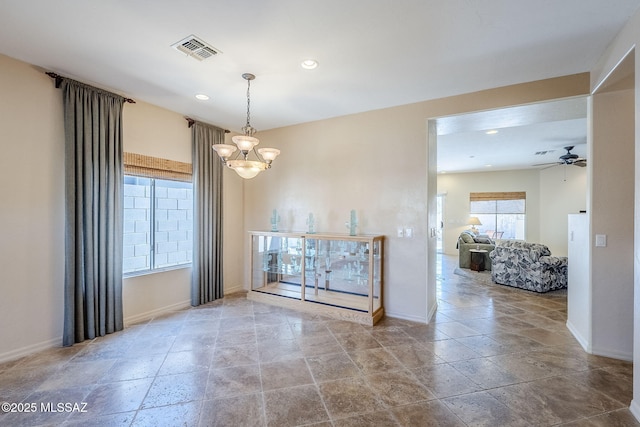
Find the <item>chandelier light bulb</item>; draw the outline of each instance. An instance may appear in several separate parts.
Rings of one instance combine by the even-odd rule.
[[[244,134],[233,136],[232,141],[236,146],[225,144],[214,144],[212,147],[222,160],[225,165],[234,170],[240,176],[245,179],[250,179],[254,177],[262,171],[270,168],[273,161],[280,153],[280,150],[273,148],[262,148],[256,151],[255,146],[259,144],[259,140],[252,135],[257,131],[250,124],[250,82],[255,79],[254,74],[246,73],[241,76],[247,81],[247,117],[246,124],[241,128]],[[257,161],[247,159],[252,151],[258,159]],[[230,159],[233,154],[238,151],[233,159]]]

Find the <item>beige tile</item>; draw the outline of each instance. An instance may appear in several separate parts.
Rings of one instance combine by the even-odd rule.
[[[412,369],[420,367],[443,363],[444,361],[429,350],[423,345],[418,343],[416,344],[411,344],[397,345],[386,347],[386,350],[394,356],[402,365],[408,369]]]
[[[395,407],[390,410],[395,416],[398,421],[400,426],[405,427],[425,426],[440,427],[465,427],[465,425],[445,404],[438,400],[423,402]]]
[[[321,397],[332,419],[349,417],[366,413],[382,409],[382,402],[379,401],[376,394],[368,385],[364,379],[358,378],[350,378],[341,380],[325,382],[318,385]]]
[[[329,381],[351,377],[361,376],[361,372],[349,356],[345,353],[341,352],[310,357],[306,359],[312,374],[316,382],[322,382]]]
[[[201,408],[199,426],[223,427],[232,426],[261,427],[265,425],[262,394],[257,393],[243,395],[204,401]],[[163,425],[162,423],[148,425]],[[181,425],[177,423],[173,425]]]
[[[169,352],[166,356],[164,362],[158,371],[158,375],[170,375],[191,372],[202,372],[207,375],[213,355],[213,351],[208,348],[195,350],[178,352]]]
[[[261,384],[260,369],[258,365],[244,365],[226,368],[216,369],[211,369],[209,373],[208,381],[206,385],[206,399],[213,399],[225,397],[229,397],[235,395],[253,393],[261,391]],[[167,377],[158,377],[162,379]],[[206,375],[204,378],[207,381]]]
[[[174,425],[196,426],[200,415],[201,401],[189,402],[140,410],[136,415],[131,427],[144,427],[151,426]]]
[[[0,414],[0,425],[41,426],[199,425],[285,426],[296,425],[323,427],[376,425],[423,426],[519,425],[638,426],[627,408],[632,397],[633,364],[585,353],[566,328],[566,295],[532,293],[504,286],[483,284],[452,276],[458,258],[444,256],[438,276],[438,310],[427,325],[388,317],[372,327],[249,301],[244,291],[198,307],[177,311],[129,326],[123,331],[66,348],[53,348],[0,365],[0,401],[82,399],[92,406],[86,414]]]
[[[474,359],[450,363],[450,365],[484,389],[490,389],[520,382],[520,379],[514,375],[504,370],[498,365],[485,358],[480,359]]]
[[[371,375],[367,375],[366,379],[370,387],[377,393],[380,400],[389,407],[435,399],[435,396],[408,371],[401,371],[387,372]]]
[[[482,389],[479,385],[448,364],[441,364],[437,365],[431,366],[416,369],[412,371],[413,373],[423,385],[437,397],[440,398],[479,391]]]
[[[314,382],[306,362],[303,358],[290,360],[261,364],[260,369],[262,384],[262,388],[264,391],[282,388],[304,385],[309,384],[313,384]]]
[[[481,355],[453,339],[444,340],[425,343],[425,347],[430,351],[442,359],[447,362],[457,361],[480,357]]]
[[[380,343],[374,339],[372,335],[366,332],[359,332],[355,333],[348,333],[336,334],[335,336],[340,345],[348,352],[352,352],[360,350],[373,349],[382,347]]]
[[[367,375],[400,370],[404,368],[400,362],[390,353],[386,350],[382,348],[377,349],[363,350],[350,353],[348,354],[364,375]]]
[[[443,401],[453,413],[461,419],[468,425],[473,426],[485,426],[489,427],[500,426],[520,427],[531,426],[526,421],[513,411],[486,392],[478,392],[444,399]]]
[[[146,395],[150,390],[153,379],[144,379],[130,380],[98,385],[91,392],[84,400],[87,404],[87,410],[93,415],[103,415],[136,410],[140,408]]]
[[[567,377],[558,376],[500,388],[488,391],[491,395],[510,408],[523,419],[534,425],[547,425],[570,421],[622,408],[624,406],[620,402],[594,390],[579,384]]]
[[[267,426],[281,427],[282,426],[295,426],[329,421],[329,417],[316,386],[311,385],[296,387],[264,392],[265,409],[267,421]]]
[[[296,339],[301,349],[305,357],[314,356],[331,353],[342,352],[343,348],[332,334],[325,330],[325,332],[313,332],[308,335],[310,336],[300,336]]]
[[[398,425],[396,420],[390,411],[378,411],[355,416],[338,419],[333,422],[333,427],[368,427],[372,426],[381,427],[394,427]]]
[[[301,358],[304,355],[297,341],[293,339],[289,340],[262,341],[258,343],[259,362],[264,363]]]
[[[245,343],[247,344],[242,344],[224,347],[222,346],[216,346],[211,359],[211,368],[215,369],[236,366],[257,364],[259,361],[257,343]]]
[[[575,374],[567,375],[568,378],[586,387],[597,390],[602,393],[612,398],[617,400],[627,406],[631,405],[631,398],[633,395],[633,380],[631,376],[622,375],[603,369],[595,369],[581,372]]]

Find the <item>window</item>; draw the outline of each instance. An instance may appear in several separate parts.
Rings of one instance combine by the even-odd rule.
[[[125,153],[123,274],[127,275],[188,265],[192,263],[193,233],[193,186],[191,180],[190,164],[176,162],[128,153]],[[177,168],[188,169],[188,172],[174,170]]]
[[[525,240],[526,200],[526,192],[494,192],[490,193],[470,193],[470,216],[478,217],[482,225],[478,227],[481,234],[487,234],[491,237],[505,239],[518,239]]]

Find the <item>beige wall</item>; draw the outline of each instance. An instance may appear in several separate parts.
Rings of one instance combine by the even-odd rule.
[[[516,171],[506,171],[451,174],[439,174],[438,179],[438,193],[446,193],[444,208],[445,208],[443,242],[444,253],[451,255],[457,255],[456,245],[459,234],[470,227],[467,223],[469,216],[469,192],[515,191],[526,191],[526,241],[540,242],[539,233],[540,218],[539,211],[540,201],[539,174],[538,170],[518,170]]]
[[[438,194],[446,193],[444,200],[444,219],[443,250],[445,254],[457,256],[456,242],[461,231],[468,229],[467,220],[469,216],[469,193],[487,191],[525,191],[527,195],[527,216],[526,241],[546,244],[555,256],[567,256],[567,215],[586,209],[587,181],[587,168],[557,166],[542,170],[527,170],[450,174],[438,175]]]
[[[435,272],[427,269],[428,252],[435,251],[435,239],[428,237],[428,229],[437,225],[428,223],[428,190],[427,157],[431,152],[427,150],[427,119],[449,115],[587,94],[588,75],[584,74],[490,90],[465,95],[369,112],[260,132],[261,145],[279,147],[283,151],[271,170],[245,184],[245,229],[268,229],[272,209],[278,209],[282,217],[281,229],[304,230],[307,214],[312,211],[318,219],[318,230],[345,233],[344,224],[351,209],[357,209],[360,224],[359,233],[378,233],[386,235],[384,301],[386,313],[390,316],[425,321],[436,305],[435,286],[427,286],[428,276],[435,278]],[[413,227],[414,237],[409,239],[396,237],[398,227]],[[245,272],[245,285],[247,289],[249,275]]]
[[[598,93],[593,96],[593,142],[591,152],[592,163],[591,168],[591,202],[589,208],[591,223],[590,229],[592,240],[591,260],[589,264],[591,270],[592,308],[592,350],[596,354],[630,360],[633,352],[633,265],[634,241],[632,232],[634,225],[634,171],[634,115],[633,111],[634,90]],[[597,234],[607,235],[607,247],[595,247],[595,238]]]
[[[438,179],[438,193],[446,193],[443,238],[443,249],[445,254],[457,256],[456,244],[459,233],[469,227],[466,223],[469,216],[469,193],[488,191],[526,191],[527,203],[526,240],[546,244],[555,256],[567,256],[567,214],[586,210],[586,182],[587,172],[586,168],[558,166],[541,170],[527,170],[448,174],[439,174]]]
[[[557,166],[549,168],[540,171],[539,181],[540,185],[539,226],[539,241],[548,246],[552,254],[558,256],[568,256],[568,214],[575,214],[587,209],[587,168],[574,166]]]
[[[427,119],[441,116],[584,94],[588,75],[576,75],[348,116],[259,133],[263,146],[275,146],[283,150],[273,169],[250,181],[242,181],[230,170],[225,170],[225,291],[248,288],[245,257],[248,240],[246,230],[268,228],[271,210],[275,208],[282,214],[282,229],[305,229],[305,217],[312,211],[317,217],[319,231],[345,232],[344,224],[352,208],[358,210],[359,233],[380,233],[386,235],[385,268],[385,309],[390,316],[425,321],[436,305],[435,286],[427,287],[427,276],[435,277],[435,268],[427,269],[428,250],[435,252],[435,240],[427,238],[428,223],[427,188],[435,189],[434,177],[427,174],[427,157],[435,153],[427,149]],[[0,56],[3,73],[2,123],[2,144],[8,154],[2,168],[3,194],[17,203],[3,211],[2,231],[12,239],[2,240],[2,306],[0,321],[17,327],[0,330],[0,359],[57,343],[61,334],[64,229],[63,134],[59,93],[48,77],[26,64]],[[140,103],[125,106],[125,150],[188,161],[189,132],[182,115]],[[125,312],[128,319],[138,320],[187,303],[188,269],[125,280]],[[398,226],[414,228],[414,237],[401,239],[395,237]],[[15,179],[21,172],[17,158],[32,166],[23,181]],[[19,118],[29,118],[38,125],[24,127]],[[40,264],[38,269],[31,268],[34,258]]]
[[[191,132],[183,115],[142,102],[134,104],[125,104],[123,116],[123,131],[124,151],[190,163],[192,159],[191,140]],[[146,319],[168,310],[190,306],[191,290],[191,267],[176,270],[126,278],[123,283],[123,299],[125,324]],[[224,184],[224,210],[223,214],[225,238],[229,234],[230,239],[224,239],[224,275],[225,293],[242,290],[242,268],[237,262],[237,257],[242,255],[242,245],[235,236],[241,232],[241,223],[236,220],[242,217],[242,179],[233,175],[225,175]]]
[[[64,136],[61,94],[48,76],[28,64],[0,55],[0,94],[0,143],[3,154],[0,158],[0,237],[0,331],[0,362],[40,349],[61,344],[63,313],[64,249]],[[132,152],[191,163],[191,133],[183,116],[139,101],[124,106],[123,121],[124,150]],[[169,310],[190,305],[190,267],[125,279],[123,285],[123,299],[125,323],[142,320]],[[241,290],[243,281],[242,261],[244,236],[243,219],[243,181],[235,175],[225,176],[224,187],[224,257],[225,293]]]
[[[13,358],[30,351],[61,344],[63,311],[64,249],[64,135],[61,96],[49,77],[30,66],[0,55],[0,151],[0,198],[2,205],[0,212],[0,325],[0,360]]]
[[[640,51],[636,47],[640,42],[640,9],[629,20],[613,42],[609,46],[607,50],[591,73],[591,87],[594,91],[610,74],[619,62],[630,52],[634,59],[635,78],[640,75]],[[633,337],[626,336],[627,341],[632,339],[634,368],[634,377],[633,381],[634,397],[630,409],[636,418],[640,420],[640,248],[634,242],[632,251],[633,257],[633,266],[632,270],[633,280]],[[630,114],[629,120],[634,126],[632,133],[634,168],[633,183],[640,182],[640,94],[639,85],[636,84],[633,90],[632,99],[626,113]],[[633,211],[633,241],[640,242],[640,186],[635,184],[631,194],[629,191],[626,195],[630,200],[634,194]],[[623,228],[628,234],[631,230],[628,224],[620,224],[618,229],[613,223],[603,229],[608,233],[610,229],[617,235]],[[599,125],[594,122],[594,140],[592,146],[607,144],[609,138],[605,135],[601,138],[595,139],[596,128],[605,124],[601,121]],[[597,206],[596,202],[590,201],[590,206]],[[593,196],[593,191],[590,191],[589,197]],[[591,228],[592,233],[598,229]],[[595,105],[593,111],[598,111]],[[617,311],[617,306],[612,309]],[[592,248],[594,253],[596,248]]]

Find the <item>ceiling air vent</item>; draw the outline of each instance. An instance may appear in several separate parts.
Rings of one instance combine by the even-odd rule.
[[[548,150],[544,151],[541,151],[535,152],[535,155],[545,155],[545,154],[553,152],[555,150]]]
[[[222,52],[200,39],[193,35],[190,36],[172,45],[172,47],[200,61],[210,58]]]

